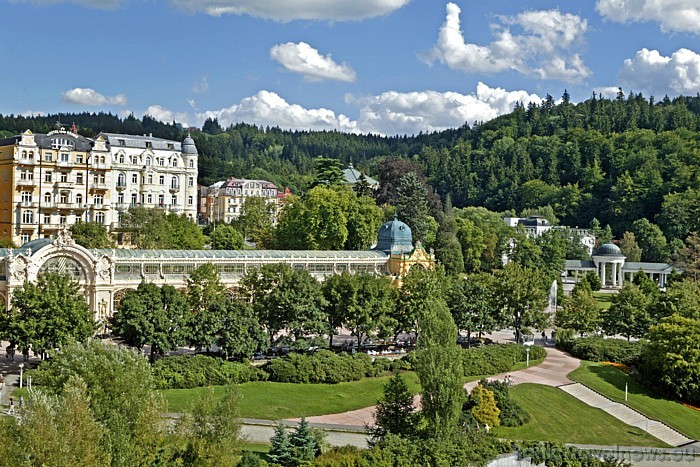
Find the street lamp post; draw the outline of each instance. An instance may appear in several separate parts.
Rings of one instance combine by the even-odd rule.
[[[529,366],[529,360],[530,348],[528,347],[526,347],[526,366],[530,367]]]
[[[20,372],[20,376],[19,387],[22,388],[23,386],[23,373],[24,363],[21,363],[17,366],[19,366]]]

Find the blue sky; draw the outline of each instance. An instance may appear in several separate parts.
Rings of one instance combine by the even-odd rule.
[[[574,101],[585,100],[595,91],[612,96],[617,87],[657,97],[700,93],[700,0],[586,0],[574,1],[522,0],[225,0],[0,0],[0,57],[4,66],[0,78],[0,114],[19,114],[91,111],[108,111],[122,115],[150,116],[200,127],[206,117],[216,117],[225,126],[238,121],[294,129],[336,129],[342,131],[391,135],[441,130],[510,112],[515,102],[538,102],[548,93],[558,99],[566,88]]]

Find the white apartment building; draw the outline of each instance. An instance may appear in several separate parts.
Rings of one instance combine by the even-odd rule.
[[[232,178],[228,180],[217,182],[208,187],[200,187],[200,222],[208,224],[209,223],[222,221],[228,223],[232,222],[240,217],[246,199],[252,197],[262,198],[272,207],[273,223],[282,200],[289,193],[288,189],[283,192],[279,191],[276,185],[269,181]]]

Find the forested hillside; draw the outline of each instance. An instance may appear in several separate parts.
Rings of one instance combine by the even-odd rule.
[[[595,96],[579,104],[572,104],[566,92],[557,103],[550,95],[541,105],[519,106],[511,113],[488,122],[437,133],[390,137],[324,132],[288,131],[239,123],[223,130],[216,121],[208,120],[201,131],[193,132],[200,154],[200,183],[207,184],[232,176],[267,179],[298,192],[306,189],[312,177],[314,159],[319,156],[337,158],[380,178],[379,163],[389,157],[412,159],[444,201],[448,194],[454,207],[483,206],[495,211],[513,209],[517,212],[549,205],[562,223],[585,226],[595,217],[604,225],[609,223],[617,236],[630,229],[633,221],[644,218],[660,225],[669,239],[682,238],[690,231],[699,230],[700,208],[700,96],[655,100],[632,94],[611,100]],[[179,140],[188,132],[176,123],[164,124],[149,117],[121,119],[115,115],[82,113],[29,117],[0,116],[1,135],[16,134],[28,128],[38,133],[52,130],[59,119],[66,127],[75,122],[82,135],[91,136],[100,131],[146,134]]]

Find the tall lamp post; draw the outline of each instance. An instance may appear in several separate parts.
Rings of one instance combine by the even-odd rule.
[[[20,370],[20,374],[19,387],[22,388],[23,386],[23,373],[24,363],[21,363],[18,365]]]
[[[530,347],[526,347],[526,366],[529,367],[529,361]]]

